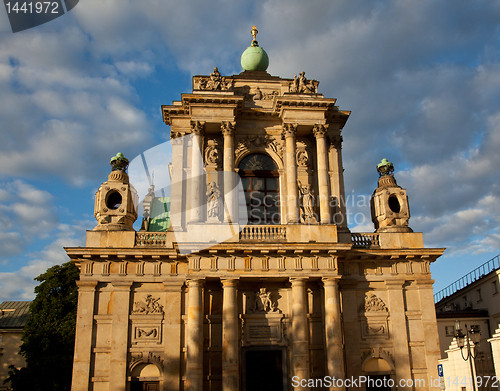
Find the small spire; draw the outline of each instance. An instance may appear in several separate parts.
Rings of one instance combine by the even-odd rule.
[[[254,46],[258,46],[258,43],[256,39],[256,36],[258,33],[257,27],[255,25],[253,26],[252,27],[251,33],[253,37],[253,39],[251,45]]]

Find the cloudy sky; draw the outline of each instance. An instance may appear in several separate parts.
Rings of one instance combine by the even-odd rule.
[[[109,158],[121,150],[129,159],[169,138],[169,128],[162,123],[159,106],[179,99],[181,93],[191,91],[191,75],[209,74],[216,65],[224,76],[240,73],[240,55],[251,42],[250,27],[257,24],[259,43],[270,56],[269,74],[290,78],[301,71],[320,81],[319,92],[336,99],[340,109],[353,111],[344,129],[344,162],[347,194],[353,201],[372,193],[377,181],[376,165],[384,156],[395,164],[398,183],[408,191],[412,216],[409,226],[424,233],[426,247],[447,247],[446,254],[431,267],[436,291],[500,253],[500,29],[500,1],[470,1],[314,0],[220,1],[196,0],[82,0],[71,12],[47,24],[15,34],[11,33],[6,12],[0,9],[0,300],[33,299],[34,278],[48,267],[68,260],[62,247],[84,245],[85,230],[94,228],[93,197],[98,186],[107,179]],[[355,201],[349,211],[367,216],[349,224],[354,231],[372,231],[368,208]]]

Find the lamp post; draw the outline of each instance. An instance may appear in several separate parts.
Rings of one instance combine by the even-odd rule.
[[[473,391],[477,391],[476,384],[475,371],[474,364],[474,360],[477,356],[477,347],[479,346],[480,336],[480,332],[473,326],[469,329],[467,328],[467,324],[465,324],[465,328],[466,334],[463,333],[460,324],[460,320],[455,320],[455,337],[457,340],[457,344],[460,348],[462,357],[465,361],[469,360],[470,367],[472,379],[472,383]],[[463,348],[466,347],[466,354],[464,357]],[[471,340],[473,344],[471,347]]]

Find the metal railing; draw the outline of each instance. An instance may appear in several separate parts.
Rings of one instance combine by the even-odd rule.
[[[434,299],[435,303],[436,303],[462,289],[486,275],[500,268],[500,254],[499,254],[462,277],[438,292],[434,294]]]
[[[286,240],[286,226],[280,225],[249,225],[244,227],[240,234],[240,240],[261,240],[265,241],[278,240]]]
[[[351,239],[353,244],[353,248],[368,248],[372,246],[378,246],[380,245],[379,238],[379,234],[377,233],[352,233],[351,235]]]

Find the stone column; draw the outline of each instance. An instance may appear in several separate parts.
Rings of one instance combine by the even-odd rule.
[[[320,211],[320,220],[321,224],[329,224],[330,222],[329,188],[328,179],[328,154],[326,140],[326,136],[327,126],[323,125],[315,125],[313,128],[313,133],[316,139],[317,164],[318,184],[319,190],[318,195]]]
[[[113,307],[111,333],[110,364],[109,387],[109,391],[122,391],[126,389],[127,379],[127,365],[128,343],[129,318],[130,304],[130,289],[132,285],[132,281],[116,281],[112,282],[113,290]]]
[[[323,278],[325,299],[325,328],[327,356],[327,375],[340,379],[345,379],[344,362],[342,339],[342,332],[339,289],[338,278]],[[346,387],[340,387],[332,386],[330,390],[344,391]]]
[[[201,279],[187,281],[188,289],[188,320],[186,334],[187,357],[186,362],[186,391],[203,391],[203,317],[204,313],[203,308],[203,289],[204,281]]]
[[[287,208],[286,223],[299,223],[298,196],[297,169],[296,158],[296,149],[295,136],[297,128],[297,125],[293,124],[285,124],[283,127],[283,135],[285,139],[286,147],[286,165],[287,187],[287,198],[286,200]]]
[[[239,377],[239,324],[237,298],[237,290],[238,280],[234,279],[222,280],[223,288],[223,295],[222,342],[222,391],[238,391],[240,382]]]
[[[406,322],[405,307],[403,292],[403,285],[405,281],[400,279],[396,280],[389,280],[385,282],[388,290],[389,307],[389,311],[391,322],[392,337],[393,341],[394,357],[396,376],[396,383],[403,379],[407,380],[412,378],[412,374],[410,362],[410,355],[408,343],[407,326]]]
[[[280,169],[279,171],[278,169],[279,177],[279,183],[280,205],[280,224],[286,224],[287,222],[287,206],[285,200],[286,188],[286,173],[284,169]]]
[[[204,122],[194,121],[196,122],[191,122],[192,138],[191,165],[191,178],[190,182],[191,190],[191,207],[190,222],[195,223],[204,221],[203,209],[202,204],[204,183],[203,182],[203,169],[202,146],[202,132],[204,128]]]
[[[184,147],[184,143],[185,137],[179,133],[171,133],[172,155],[172,159],[173,165],[171,183],[171,198],[170,217],[172,226],[175,232],[179,232],[183,230],[184,225],[188,216],[183,216],[183,211],[185,211],[187,206],[185,203],[187,198],[183,194],[183,183],[184,167],[183,163]]]
[[[333,198],[337,201],[338,205],[335,209],[336,216],[334,216],[334,222],[339,225],[342,229],[347,230],[347,224],[346,205],[344,185],[343,172],[342,154],[341,152],[342,136],[332,136],[330,139],[331,142],[330,147],[331,160],[330,174],[331,192]]]
[[[75,346],[72,382],[71,390],[75,391],[86,391],[89,389],[90,375],[90,367],[92,348],[92,339],[94,314],[95,288],[98,281],[84,281],[80,280],[76,282],[78,289],[78,301],[76,327],[76,341],[79,342]]]
[[[236,212],[235,197],[237,195],[233,190],[235,184],[233,179],[235,179],[234,164],[234,123],[228,121],[224,121],[221,126],[221,130],[224,138],[223,165],[223,172],[224,182],[223,191],[225,203],[224,222],[238,223],[238,217]]]
[[[306,278],[291,278],[292,290],[292,333],[293,337],[292,348],[292,376],[298,376],[299,379],[310,379],[309,336],[309,328],[307,314],[307,305]],[[309,387],[299,388],[302,391],[308,391]]]

